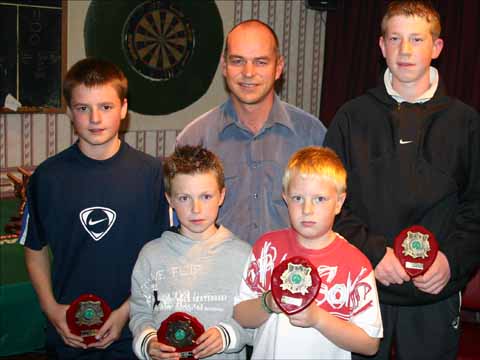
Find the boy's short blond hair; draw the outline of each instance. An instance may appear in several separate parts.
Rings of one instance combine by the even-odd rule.
[[[416,16],[425,19],[430,24],[432,37],[436,39],[440,37],[441,29],[440,15],[433,6],[430,1],[400,0],[389,2],[385,15],[382,20],[381,25],[382,36],[386,36],[387,27],[387,23],[389,19],[395,16],[402,16],[411,17]]]
[[[225,186],[223,165],[217,155],[199,145],[195,146],[186,145],[184,146],[176,147],[174,152],[164,160],[163,167],[165,191],[168,195],[172,195],[172,182],[175,176],[181,174],[189,175],[200,174],[211,172],[215,175],[218,184],[219,190],[222,190]]]
[[[290,182],[293,175],[299,174],[306,177],[310,176],[314,176],[329,180],[335,185],[338,194],[346,193],[346,187],[347,173],[340,159],[334,151],[328,148],[317,146],[309,146],[299,150],[292,155],[286,167],[282,181],[284,193],[287,193]]]

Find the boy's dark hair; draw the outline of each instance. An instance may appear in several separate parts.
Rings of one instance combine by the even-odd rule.
[[[223,166],[220,159],[212,152],[199,145],[195,146],[186,145],[175,148],[174,152],[164,160],[163,166],[165,190],[167,194],[171,195],[172,185],[172,181],[176,175],[181,174],[191,175],[196,174],[201,174],[211,172],[215,174],[220,191],[225,187]]]
[[[72,92],[74,88],[82,84],[89,88],[108,84],[114,87],[122,103],[127,96],[128,86],[128,82],[123,72],[114,64],[108,61],[91,57],[79,61],[72,66],[67,73],[63,82],[63,94],[69,107],[71,103]]]
[[[439,14],[430,1],[412,0],[396,0],[389,3],[381,23],[382,36],[385,36],[387,29],[387,23],[389,19],[395,16],[405,16],[410,17],[417,16],[426,20],[430,25],[432,36],[434,40],[439,38],[441,31],[440,16]]]

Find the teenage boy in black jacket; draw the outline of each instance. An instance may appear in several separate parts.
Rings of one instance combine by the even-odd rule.
[[[428,3],[416,1],[395,1],[390,4],[382,22],[382,33],[379,44],[388,66],[384,76],[384,84],[345,104],[337,113],[327,133],[325,144],[337,152],[347,168],[349,194],[344,209],[337,219],[335,229],[363,251],[375,267],[375,276],[378,281],[384,331],[384,338],[375,359],[388,359],[394,342],[398,359],[454,359],[458,348],[459,330],[460,292],[474,269],[478,266],[480,256],[480,116],[475,110],[446,94],[436,69],[430,66],[431,61],[439,56],[444,43],[440,37],[440,21],[438,13]],[[439,244],[439,252],[431,267],[421,276],[410,277],[393,251],[395,237],[404,229],[415,224],[422,225],[434,234]]]

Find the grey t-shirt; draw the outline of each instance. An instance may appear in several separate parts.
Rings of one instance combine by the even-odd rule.
[[[228,229],[221,226],[211,238],[201,241],[195,241],[175,232],[165,231],[160,238],[152,241],[145,245],[140,253],[132,275],[132,291],[130,301],[130,328],[134,336],[134,352],[142,359],[146,359],[144,340],[155,334],[162,321],[176,311],[185,312],[196,317],[206,329],[221,324],[228,332],[230,339],[230,346],[225,353],[214,355],[209,359],[245,359],[245,350],[240,351],[246,343],[251,343],[251,333],[241,327],[232,317],[235,296],[238,292],[244,267],[247,261],[251,248],[249,244],[236,238]]]

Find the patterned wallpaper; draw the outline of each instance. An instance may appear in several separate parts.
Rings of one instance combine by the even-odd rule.
[[[303,109],[315,115],[319,114],[323,66],[324,34],[327,13],[307,9],[303,1],[254,0],[248,1],[236,0],[235,5],[234,23],[236,24],[243,20],[254,18],[259,19],[269,24],[275,31],[279,39],[281,52],[285,59],[284,80],[280,95],[282,99]]]
[[[0,197],[5,198],[13,196],[13,189],[11,181],[7,178],[6,173],[12,173],[18,178],[22,178],[17,170],[19,166],[31,171],[45,159],[60,152],[75,142],[77,138],[74,132],[69,117],[63,114],[0,114]],[[130,130],[121,133],[121,137],[133,147],[157,157],[169,154],[174,146],[176,136],[180,129],[159,129],[157,130]]]
[[[235,0],[232,4],[235,24],[247,19],[256,18],[268,23],[278,35],[281,51],[286,61],[283,77],[284,81],[280,93],[282,99],[315,115],[319,113],[323,64],[324,32],[327,13],[306,9],[304,1],[294,0],[290,1],[268,0]],[[18,166],[31,170],[48,157],[58,153],[73,143],[76,138],[69,119],[65,114],[0,114],[0,198],[13,196],[13,187],[6,175],[9,171],[21,177],[16,171]],[[181,129],[166,129],[161,127],[161,120],[158,129],[149,130],[129,129],[122,134],[124,140],[134,147],[154,156],[166,156],[173,150],[176,136]]]

